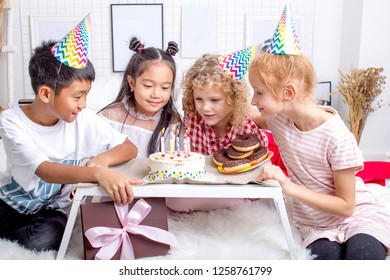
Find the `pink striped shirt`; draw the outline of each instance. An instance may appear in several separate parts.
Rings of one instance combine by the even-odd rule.
[[[335,193],[332,171],[350,168],[355,168],[357,172],[363,168],[363,158],[353,135],[348,129],[336,111],[330,107],[322,107],[322,109],[332,112],[334,116],[312,131],[301,132],[284,114],[280,114],[267,121],[269,127],[279,148],[283,161],[286,165],[289,176],[292,182],[306,187],[314,191],[331,195]],[[356,176],[356,205],[354,214],[347,218],[342,218],[323,213],[297,201],[294,201],[293,213],[294,221],[303,236],[305,246],[320,238],[325,238],[342,243],[357,233],[364,233],[372,235],[383,243],[386,247],[390,249],[390,213],[384,206],[380,205],[372,194],[366,189],[362,180]]]

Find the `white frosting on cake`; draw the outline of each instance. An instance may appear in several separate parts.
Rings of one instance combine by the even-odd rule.
[[[149,155],[149,181],[153,182],[173,178],[180,180],[184,179],[199,180],[203,179],[206,175],[206,170],[205,157],[201,154],[192,152],[188,154],[180,153],[176,153],[171,154],[168,152],[163,153],[160,152]]]

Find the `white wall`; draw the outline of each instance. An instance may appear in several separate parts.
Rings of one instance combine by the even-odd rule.
[[[17,46],[17,53],[14,58],[15,76],[14,86],[16,99],[32,97],[27,70],[28,61],[31,54],[29,16],[78,16],[82,19],[88,12],[92,12],[93,47],[93,62],[98,75],[88,99],[89,107],[96,109],[101,108],[115,97],[120,83],[121,73],[112,73],[111,52],[110,4],[127,3],[164,3],[164,48],[169,40],[173,40],[181,44],[181,7],[218,7],[217,52],[223,54],[247,47],[245,43],[245,17],[249,15],[279,17],[286,1],[252,0],[167,0],[163,1],[149,0],[128,1],[124,0],[102,0],[98,1],[86,0],[40,0],[36,1],[24,0],[14,0],[15,12],[14,40]],[[305,54],[312,59],[319,81],[332,81],[332,91],[337,92],[338,70],[348,71],[351,64],[358,67],[381,66],[385,67],[385,75],[389,77],[390,65],[390,54],[385,48],[380,49],[377,39],[381,40],[380,45],[388,46],[390,42],[389,33],[385,31],[390,2],[383,0],[290,0],[293,15],[304,17],[305,21]],[[389,119],[390,108],[386,106],[369,117],[360,145],[366,159],[382,159],[390,146],[390,126],[384,127],[381,121]],[[175,58],[178,67],[177,88],[177,96],[180,95],[180,81],[183,73],[193,62],[196,58],[182,58],[179,53]],[[5,89],[5,59],[3,55],[0,61],[0,105],[6,108]],[[339,95],[335,93],[332,97],[332,104],[346,120],[347,110]],[[389,101],[387,88],[383,95],[384,99]]]
[[[335,91],[335,87],[338,79],[338,71],[340,60],[341,40],[342,36],[343,16],[343,1],[337,0],[316,0],[314,28],[313,53],[313,60],[312,62],[317,74],[318,81],[332,81],[332,91]],[[338,108],[339,104],[338,95],[332,95],[332,106]]]
[[[383,157],[383,149],[389,150],[390,146],[390,126],[387,122],[390,118],[390,53],[387,46],[390,44],[389,20],[390,2],[382,0],[363,0],[362,24],[360,41],[359,64],[359,68],[374,67],[384,67],[383,75],[387,77],[385,89],[380,97],[385,105],[377,111],[373,113],[369,116],[361,139],[360,148],[366,152],[367,156],[372,155],[378,155],[378,157]]]
[[[86,0],[39,0],[35,1],[25,0],[13,0],[17,9],[15,15],[15,37],[19,37],[17,57],[23,59],[15,65],[16,78],[14,83],[16,99],[33,97],[27,70],[31,54],[30,16],[56,16],[61,17],[74,16],[82,18],[89,12],[92,17],[92,61],[96,69],[97,77],[92,89],[89,100],[89,106],[93,108],[99,108],[111,101],[116,95],[122,73],[112,73],[111,36],[111,25],[110,4],[116,4],[135,3],[139,4],[146,3],[163,3],[164,23],[164,49],[170,40],[176,41],[181,47],[181,17],[182,7],[218,7],[217,34],[217,53],[224,54],[248,47],[245,44],[246,17],[251,15],[267,17],[271,16],[275,17],[275,27],[285,5],[285,1],[253,0],[249,1],[233,0],[165,0],[161,1],[153,0],[102,0],[98,1]],[[304,18],[305,26],[305,53],[310,57],[312,56],[314,16],[315,1],[310,0],[290,0],[294,15]],[[177,64],[178,74],[176,86],[178,91],[183,72],[193,63],[196,58],[182,58],[180,51],[175,58]],[[0,83],[4,83],[4,76],[0,74]],[[0,103],[3,107],[6,103]]]
[[[357,68],[378,67],[384,67],[383,75],[387,77],[386,82],[389,85],[390,67],[390,53],[385,50],[385,46],[390,43],[390,33],[386,31],[388,24],[388,12],[390,8],[390,2],[383,0],[344,0],[343,19],[343,29],[341,41],[340,62],[340,68],[344,73],[348,73],[351,67]],[[390,147],[390,126],[384,121],[390,118],[390,106],[384,106],[377,111],[369,115],[359,146],[367,160],[383,160]],[[379,99],[383,99],[383,104],[390,104],[389,90],[387,86],[381,95]],[[348,117],[348,110],[343,102],[339,101],[339,109],[347,123]]]
[[[335,94],[332,98],[332,106],[338,109],[339,113],[348,125],[348,108],[344,103],[340,94],[337,94],[337,83],[339,78],[338,69],[340,69],[345,73],[349,72],[351,66],[356,68],[379,67],[384,67],[383,75],[387,77],[385,89],[380,97],[383,101],[384,106],[369,116],[359,145],[366,160],[385,160],[385,155],[390,149],[390,126],[386,124],[390,117],[390,66],[390,52],[386,49],[390,42],[390,34],[387,30],[389,23],[388,11],[390,10],[390,1],[382,0],[316,0],[314,36],[313,43],[313,63],[319,80],[331,80]]]

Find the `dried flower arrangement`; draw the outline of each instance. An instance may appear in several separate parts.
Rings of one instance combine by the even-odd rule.
[[[337,87],[343,98],[344,102],[349,106],[349,118],[350,130],[354,135],[358,144],[359,144],[366,121],[369,114],[377,110],[382,106],[383,100],[380,100],[373,104],[374,100],[382,93],[386,81],[386,77],[381,75],[384,67],[377,68],[371,67],[364,69],[354,69],[351,66],[350,74],[345,74],[339,69],[340,79]]]

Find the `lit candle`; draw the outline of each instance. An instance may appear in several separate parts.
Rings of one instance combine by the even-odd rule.
[[[187,145],[187,141],[186,137],[183,141],[184,150],[184,154],[187,156],[189,153]]]
[[[180,142],[179,135],[179,131],[180,130],[176,129],[176,146],[175,144],[177,154],[180,154]]]
[[[186,129],[185,135],[184,142],[183,140],[184,151],[187,156],[190,154],[190,141],[189,139],[187,130]]]
[[[161,148],[161,153],[165,153],[164,143],[164,139],[165,127],[162,129],[160,142]]]
[[[171,131],[170,136],[169,145],[170,143],[170,154],[173,155],[174,151],[175,140],[174,137],[173,131]]]

